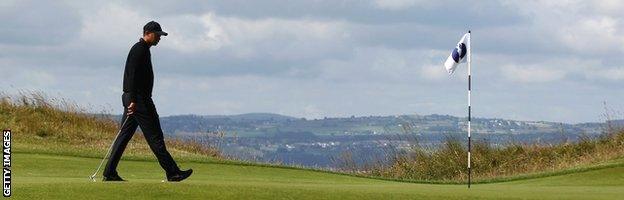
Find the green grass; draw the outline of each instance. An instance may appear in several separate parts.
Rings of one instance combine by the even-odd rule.
[[[180,183],[162,182],[164,174],[142,137],[137,133],[126,150],[118,171],[129,182],[115,183],[90,182],[88,178],[97,165],[116,133],[117,123],[86,114],[78,108],[66,102],[50,100],[38,93],[10,98],[0,93],[0,127],[10,127],[13,131],[13,186],[13,198],[20,199],[193,199],[417,199],[622,199],[624,195],[624,131],[612,138],[569,145],[559,148],[529,148],[546,154],[519,154],[529,161],[544,158],[565,158],[573,163],[556,167],[543,167],[548,165],[532,165],[534,170],[513,172],[510,176],[486,176],[470,189],[453,179],[420,179],[403,176],[384,176],[402,178],[408,180],[397,180],[389,178],[368,178],[359,176],[285,166],[245,162],[224,159],[212,148],[203,148],[192,142],[171,142],[169,138],[168,148],[181,167],[194,169],[195,173],[190,179]],[[457,149],[451,149],[459,153],[455,163],[444,163],[432,168],[454,166],[461,170],[465,170],[463,162],[465,153]],[[495,154],[502,158],[519,159],[518,154]],[[486,165],[475,160],[477,167]],[[438,161],[453,158],[441,156]],[[475,155],[475,159],[487,157]],[[508,164],[513,167],[520,165]]]
[[[465,185],[423,184],[401,182],[364,178],[307,170],[274,167],[202,162],[182,162],[178,164],[183,168],[193,168],[195,172],[191,178],[183,182],[177,183],[162,182],[164,173],[156,161],[121,160],[118,172],[129,182],[115,183],[92,182],[87,178],[98,164],[100,159],[60,155],[19,152],[13,154],[13,198],[20,199],[111,199],[115,198],[146,199],[274,199],[449,199],[617,199],[624,197],[624,160],[619,160],[610,162],[599,168],[584,170],[563,175],[475,185],[469,190]]]

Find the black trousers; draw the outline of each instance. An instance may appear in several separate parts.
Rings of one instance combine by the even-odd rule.
[[[136,108],[135,112],[131,115],[127,117],[127,108],[129,104],[126,97],[122,97],[124,106],[124,111],[122,119],[122,123],[125,121],[125,124],[122,124],[121,131],[119,135],[114,142],[109,159],[104,170],[104,176],[113,176],[118,175],[116,168],[125,149],[128,143],[134,134],[139,125],[150,148],[157,158],[160,165],[165,171],[168,177],[169,176],[177,174],[180,170],[176,163],[166,148],[164,138],[159,119],[154,103],[150,97],[137,96],[135,104]]]

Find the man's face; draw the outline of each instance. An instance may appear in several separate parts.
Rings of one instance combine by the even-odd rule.
[[[155,33],[151,32],[147,34],[146,35],[147,38],[145,40],[153,46],[156,46],[160,40],[161,36]]]
[[[152,37],[154,37],[153,46],[156,46],[159,42],[161,38],[161,35],[155,33],[151,33],[155,36]]]

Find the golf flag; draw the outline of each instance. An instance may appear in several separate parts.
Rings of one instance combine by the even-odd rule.
[[[451,53],[444,64],[445,67],[448,73],[451,74],[454,72],[458,64],[465,62],[469,57],[470,51],[471,53],[470,46],[470,33],[466,33],[461,39]]]
[[[467,136],[468,144],[467,159],[468,181],[468,189],[471,185],[471,122],[471,60],[471,43],[470,41],[471,33],[470,29],[461,39],[451,53],[444,64],[447,71],[449,75],[453,73],[458,65],[461,63],[466,62],[468,63],[467,70],[468,80],[467,95],[468,99],[467,106],[468,104],[467,125]]]

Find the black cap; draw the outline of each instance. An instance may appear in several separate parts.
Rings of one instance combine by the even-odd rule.
[[[143,27],[143,31],[146,32],[153,32],[159,35],[163,35],[166,36],[169,34],[165,32],[163,32],[161,27],[160,24],[154,21],[150,21]]]

